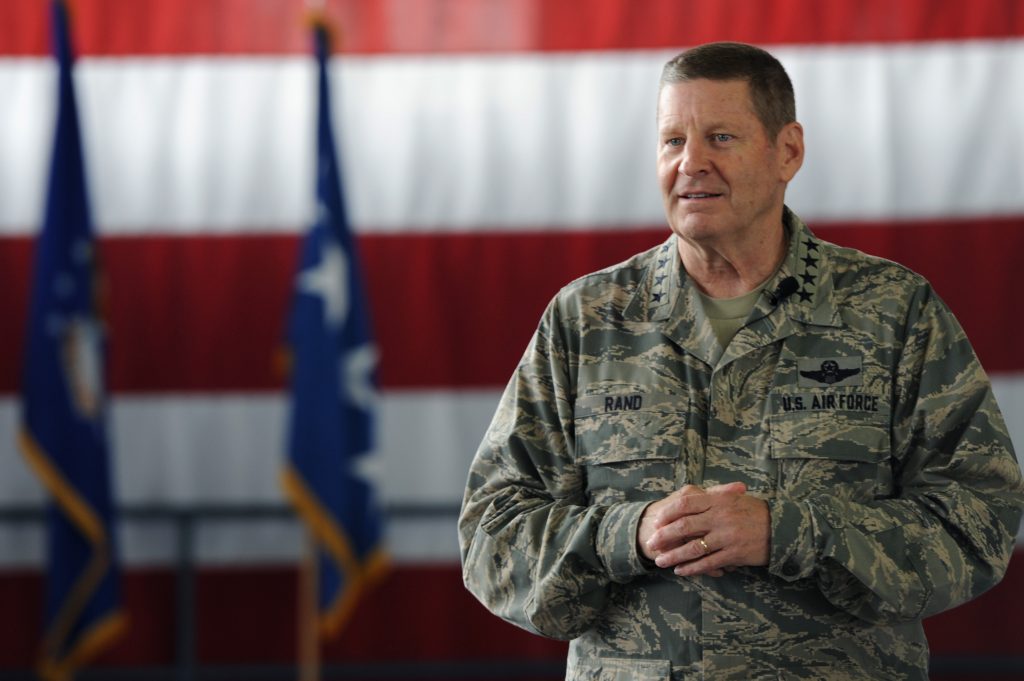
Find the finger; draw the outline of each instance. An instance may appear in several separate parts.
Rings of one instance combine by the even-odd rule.
[[[746,484],[740,481],[735,481],[733,482],[717,485],[710,487],[703,491],[708,494],[743,494],[747,492],[747,488]]]
[[[659,553],[654,562],[661,568],[676,567],[700,561],[714,554],[716,550],[711,542],[705,537],[699,537],[689,541],[676,548]]]
[[[687,562],[676,564],[673,570],[676,575],[682,577],[688,577],[700,575],[721,576],[733,564],[728,551],[714,548],[714,544],[705,539],[711,551],[698,558]]]
[[[657,553],[674,549],[695,538],[703,536],[711,530],[712,518],[707,514],[697,514],[695,515],[687,515],[657,529],[648,539],[647,546],[650,551]]]
[[[746,488],[743,483],[731,483],[720,488],[726,491],[720,492],[666,498],[662,506],[652,510],[654,534],[650,538],[653,542],[652,546],[662,550],[670,548],[683,540],[704,535],[712,529],[713,518],[717,509],[740,496]]]
[[[648,505],[642,512],[638,528],[638,545],[644,555],[652,559],[659,551],[676,547],[686,537],[705,533],[706,529],[690,530],[686,524],[662,532],[663,528],[688,517],[694,512],[704,509],[710,504],[706,501],[699,501],[699,497],[706,496],[701,488],[691,485],[687,485],[664,498]]]
[[[699,486],[687,484],[673,492],[662,500],[656,503],[657,511],[654,515],[656,521],[662,526],[688,513],[696,512],[705,505],[700,502],[700,497],[705,496],[706,492]]]
[[[681,489],[664,500],[664,504],[660,506],[653,515],[657,525],[661,527],[684,517],[705,512],[713,502],[713,498],[704,492],[697,493],[693,492],[680,495]]]
[[[687,484],[672,493],[676,496],[686,496],[696,494],[702,494],[706,492],[706,490],[699,486],[691,484]]]
[[[655,517],[656,524],[661,527],[685,516],[706,512],[715,502],[715,496],[728,495],[741,495],[746,493],[747,487],[744,482],[736,481],[720,485],[716,485],[706,489],[693,485],[686,485],[670,495],[660,502]]]
[[[648,505],[642,512],[641,519],[641,524],[646,525],[649,532],[653,532],[667,522],[670,522],[670,518],[671,514],[667,512],[667,509],[672,502],[674,493]]]

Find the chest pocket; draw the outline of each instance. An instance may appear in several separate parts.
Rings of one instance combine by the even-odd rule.
[[[840,389],[834,389],[791,395],[773,395],[770,422],[770,456],[776,465],[778,489],[792,496],[804,497],[814,494],[826,493],[849,500],[862,501],[888,496],[894,493],[889,426],[889,406],[887,398]]]
[[[578,399],[575,412],[576,462],[585,470],[587,495],[590,502],[596,504],[656,500],[676,489],[681,475],[687,415],[689,403],[685,396],[666,394],[633,393],[629,394],[585,395]]]

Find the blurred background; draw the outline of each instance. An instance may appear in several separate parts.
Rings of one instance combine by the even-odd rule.
[[[781,59],[794,81],[808,155],[786,202],[823,238],[901,262],[928,277],[962,322],[992,380],[1018,450],[1024,447],[1024,323],[1018,274],[1024,258],[1024,4],[1016,0],[720,0],[328,0],[325,11],[340,29],[340,47],[331,63],[332,106],[351,224],[357,236],[381,361],[377,448],[363,466],[384,504],[391,572],[361,599],[348,627],[322,649],[324,678],[555,679],[562,673],[565,644],[533,637],[488,615],[462,588],[455,525],[469,462],[546,302],[564,283],[662,241],[667,234],[654,174],[654,105],[661,63],[689,45],[726,38],[764,45]],[[278,361],[302,234],[314,220],[315,66],[304,0],[72,0],[72,34],[79,57],[75,72],[89,191],[108,291],[111,456],[129,629],[81,678],[295,678],[298,564],[304,535],[279,489],[289,400]],[[42,489],[15,446],[34,236],[42,220],[56,101],[56,67],[50,55],[49,5],[42,0],[0,2],[0,640],[0,679],[29,678],[41,633],[46,545]],[[1024,638],[1015,624],[1024,608],[1024,559],[1018,553],[1004,582],[977,601],[927,621],[935,679],[1024,678]]]

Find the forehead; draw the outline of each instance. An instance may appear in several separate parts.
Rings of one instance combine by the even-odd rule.
[[[659,125],[671,125],[690,122],[709,123],[714,119],[723,122],[758,122],[751,99],[749,85],[746,80],[727,80],[723,81],[704,79],[664,84],[659,93],[657,113]]]

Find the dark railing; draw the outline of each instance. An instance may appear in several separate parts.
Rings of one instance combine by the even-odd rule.
[[[197,525],[210,521],[241,520],[294,519],[294,510],[282,504],[214,505],[183,506],[141,505],[122,507],[119,512],[121,521],[144,523],[171,523],[176,529],[176,659],[173,667],[91,668],[81,671],[75,678],[79,681],[289,681],[297,679],[297,666],[290,665],[198,665],[195,653],[195,533]],[[418,662],[384,661],[377,663],[323,664],[320,669],[322,681],[362,679],[367,681],[402,679],[418,680],[503,679],[557,680],[564,677],[565,667],[563,662],[488,659]],[[1024,678],[1024,656],[934,656],[931,662],[932,679],[948,677],[992,680]],[[397,504],[385,508],[386,517],[393,520],[456,517],[460,508],[452,504]],[[38,506],[0,507],[0,524],[43,523],[46,511]],[[0,670],[0,681],[37,681],[37,677],[28,669]]]
[[[168,523],[175,528],[176,639],[174,667],[84,669],[76,678],[80,681],[185,681],[272,680],[297,678],[294,665],[198,665],[195,652],[195,539],[197,526],[203,523],[230,520],[296,520],[293,508],[280,504],[241,504],[221,505],[201,504],[191,506],[133,505],[119,508],[119,521],[135,523]],[[556,678],[564,675],[564,666],[514,660],[498,664],[493,661],[484,662],[419,663],[385,662],[374,664],[322,664],[321,679],[371,679]],[[384,508],[385,515],[392,520],[456,517],[460,508],[452,504],[397,504]],[[38,506],[0,507],[0,524],[44,523],[46,510]],[[0,670],[0,681],[36,681],[37,677],[29,670]]]
[[[320,666],[320,681],[394,681],[398,680],[425,681],[447,681],[492,679],[496,681],[512,679],[528,679],[532,681],[558,681],[565,677],[565,664],[560,662],[535,662],[519,660],[490,660],[484,661],[394,662],[347,664],[327,664]],[[195,669],[188,681],[294,681],[299,674],[295,665],[226,666],[207,665]],[[91,668],[83,670],[75,677],[77,681],[182,681],[181,670],[162,667],[134,668]],[[39,681],[38,677],[26,670],[8,671],[0,670],[0,678],[4,681]]]

